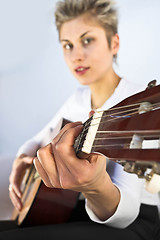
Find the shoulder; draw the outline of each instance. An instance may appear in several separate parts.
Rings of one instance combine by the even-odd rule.
[[[145,90],[147,86],[147,84],[142,83],[144,84],[142,84],[135,82],[128,81],[127,79],[123,78],[122,78],[120,82],[119,90],[120,90],[122,94],[124,94],[125,97],[130,96],[137,93]]]

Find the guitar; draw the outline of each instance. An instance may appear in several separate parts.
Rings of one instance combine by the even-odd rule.
[[[83,130],[77,138],[74,147],[76,153],[79,158],[84,158],[90,154],[95,152],[104,155],[111,160],[116,162],[122,165],[126,172],[137,174],[139,178],[146,178],[146,188],[152,193],[160,191],[160,85],[156,86],[155,87],[152,81],[146,90],[127,98],[108,110],[95,112],[93,116],[87,120],[84,124]],[[73,209],[76,205],[79,193],[73,191],[60,189],[51,189],[46,187],[37,173],[33,165],[24,181],[24,190],[22,200],[24,206],[20,213],[17,213],[14,208],[12,219],[17,219],[18,225],[35,225],[66,222],[69,218]]]

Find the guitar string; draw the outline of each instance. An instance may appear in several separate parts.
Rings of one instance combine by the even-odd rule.
[[[96,126],[98,124],[92,124],[90,125],[86,128],[84,127],[80,135],[79,134],[79,139],[77,137],[78,142],[79,140],[78,144],[77,149],[76,147],[76,152],[77,152],[81,149],[80,145],[81,141],[82,138],[87,137],[85,136],[89,133],[87,131],[85,134],[83,133],[87,130],[92,126]],[[109,121],[109,120],[105,121],[102,121],[101,124]],[[115,119],[110,119],[110,121],[112,121]],[[134,114],[136,113],[131,113]],[[98,134],[98,131],[97,132]],[[103,132],[104,134],[104,131]]]
[[[99,137],[95,138],[96,141],[107,140],[112,140],[117,139],[115,140],[124,139],[128,139],[132,138],[134,134],[140,133],[141,135],[139,135],[143,138],[150,138],[159,139],[160,135],[160,129],[158,133],[157,130],[155,135],[155,132],[152,132],[152,135],[151,132],[149,136],[149,134],[146,134],[142,135],[142,132],[145,132],[143,131],[133,131],[132,135],[130,131],[127,131],[116,131],[116,134],[120,132],[120,133],[124,133],[125,132],[125,134],[129,133],[131,135],[121,136],[117,136],[103,137]],[[96,133],[100,133],[102,134],[109,133],[110,135],[110,131],[106,131],[100,132],[99,131]]]
[[[118,147],[124,147],[124,145],[125,145],[125,148],[122,149],[126,149],[126,146],[129,148],[130,144],[108,144],[109,145],[93,145],[92,148],[98,147],[97,148],[103,147],[104,148]]]
[[[113,144],[109,144],[103,145],[105,144],[101,145],[96,143],[97,144],[95,144],[91,147],[104,147],[102,148],[109,147],[123,146],[127,147],[125,146],[130,146],[130,143],[122,143],[124,144],[120,143]],[[111,138],[113,137],[109,138],[96,138],[94,139],[98,141],[105,140],[111,140],[109,139],[114,140],[123,140],[125,139],[132,140],[132,136],[129,136],[125,137],[127,136],[124,136],[120,137],[116,138],[118,137]],[[148,140],[160,140],[160,130],[159,132],[159,139],[157,135],[156,136],[154,135],[141,135],[142,139],[145,137],[150,139]],[[154,139],[152,138],[155,137]]]
[[[118,116],[118,118],[117,117],[115,118],[110,119],[106,121],[102,121],[100,124],[110,121],[114,121],[115,119],[123,118],[127,116],[130,116],[135,114],[139,112],[137,111],[133,112],[133,113],[120,116]],[[124,113],[139,109],[140,108],[134,108],[136,109],[131,109],[124,111],[120,112],[121,114]],[[151,110],[155,109],[154,108],[155,106],[156,108],[160,106],[159,102],[158,104],[156,103],[157,104],[152,104],[152,108]],[[98,124],[91,124],[87,129],[86,126],[84,127],[83,132],[87,130],[88,130],[88,128],[92,126],[97,125]],[[88,133],[84,134],[82,132],[83,137],[82,135],[80,139],[79,140],[80,143],[81,138],[86,136],[87,134]],[[101,117],[101,119],[103,118],[107,118],[106,117],[111,115],[106,115],[103,117]],[[89,123],[93,120],[91,119],[88,123],[87,121],[87,125],[88,127]],[[117,113],[113,113],[112,115],[116,115],[115,114],[117,115]],[[133,104],[132,107],[133,105],[136,106],[139,104]],[[79,148],[78,147],[77,151],[81,150]],[[127,107],[128,107],[132,105],[128,105]],[[121,107],[119,108],[125,108],[123,107],[125,106]],[[97,118],[99,118],[98,116]]]
[[[33,163],[29,169],[26,169],[29,171],[26,171],[25,177],[27,174],[26,180],[24,176],[23,186],[22,193],[23,194],[24,194],[26,189],[28,185],[29,180],[32,178],[33,180],[33,176],[31,175],[34,175],[35,171],[36,171],[34,166]]]
[[[135,110],[139,110],[139,108],[135,108],[131,109],[120,112],[113,113],[112,116],[117,115],[123,113],[125,113],[130,112]],[[157,110],[155,109],[160,107],[160,104],[153,104],[152,107],[151,111],[152,110]],[[99,119],[99,118],[103,119],[104,118],[109,117],[112,115],[110,114],[100,117],[93,118],[95,119]],[[90,124],[91,120],[92,122],[92,118],[91,116],[90,121],[87,121],[85,127]],[[113,109],[110,109],[105,111],[104,110],[100,111],[96,111],[99,113],[108,111],[111,112],[109,111]],[[92,126],[91,124],[89,127]],[[124,114],[123,118],[125,116]],[[127,105],[130,106],[132,105]]]
[[[129,135],[131,136],[127,136],[111,137],[103,137],[95,138],[95,141],[110,140],[123,140],[128,139],[128,140],[132,139],[133,135]],[[145,138],[149,138],[149,140],[156,140],[160,140],[160,129],[159,131],[159,135],[157,136],[158,135],[154,133],[152,134],[147,134],[141,135],[142,139],[145,140]],[[105,147],[109,146],[107,147],[121,146],[122,144],[120,143],[113,144],[103,145],[105,144],[101,145],[96,143],[96,144],[91,147]],[[128,144],[129,143],[124,143],[123,145],[127,146]],[[118,131],[115,133],[120,132],[124,132],[122,131]],[[125,132],[129,132],[131,131],[127,131]],[[108,130],[107,132],[109,132]],[[154,136],[154,139],[153,138]]]
[[[84,138],[88,133],[83,134],[83,131],[82,134],[83,136],[82,135],[79,141],[79,145],[76,150],[77,152],[81,149],[80,144],[80,140],[81,142],[82,136]],[[97,133],[102,133],[109,132],[111,131],[97,131]],[[115,119],[111,119],[109,120],[100,122],[102,123],[109,122],[107,121],[112,121]],[[132,113],[133,116],[135,113]],[[116,133],[119,131],[115,131]],[[93,123],[92,126],[94,125]],[[141,131],[143,132],[142,129]],[[131,115],[131,114],[130,113],[130,115]],[[120,118],[121,118],[121,117],[120,116]],[[95,125],[96,125],[96,124],[95,123]],[[145,130],[144,129],[144,131],[145,131]],[[128,132],[129,132],[129,131],[128,130]]]
[[[130,147],[130,143],[126,143],[120,144],[116,143],[118,144],[109,144],[103,145],[105,144],[102,145],[98,144],[100,145],[96,144],[91,147],[94,148],[92,147],[96,148],[97,146],[97,148],[101,147],[105,148],[112,147],[117,147],[117,146],[121,147],[119,146],[123,147],[124,146],[123,150],[124,149],[126,149],[126,145],[128,147]],[[160,147],[158,148],[151,148],[154,149],[159,149]],[[144,148],[147,149],[152,149],[150,148]],[[137,148],[132,148],[135,149],[139,149]],[[139,148],[141,148],[140,146]]]
[[[95,126],[99,124],[105,123],[107,122],[116,120],[122,118],[126,117],[131,116],[138,113],[138,111],[137,111],[133,112],[133,111],[134,110],[136,110],[140,108],[136,108],[134,109],[132,109],[125,111],[122,112],[112,114],[112,116],[115,114],[115,115],[128,112],[132,111],[132,112],[134,113],[123,115],[113,118],[109,119],[105,121],[99,122],[101,123],[95,123],[90,125],[88,124],[92,122],[92,118],[90,121],[89,120],[85,126],[84,124],[84,131],[88,130],[88,128],[92,127],[90,126]],[[109,116],[110,118],[110,115],[105,115],[105,116],[94,118],[95,119],[99,119],[99,118],[103,119],[108,117]],[[154,109],[152,108],[152,110],[156,110]],[[160,105],[159,106],[160,108]]]
[[[101,137],[93,139],[96,141],[113,140],[121,140],[128,139],[132,139],[133,135],[131,136],[113,137],[107,138],[109,137]],[[149,138],[149,140],[160,140],[160,130],[159,131],[159,132],[156,131],[156,135],[153,131],[153,134],[149,135],[139,135],[143,138],[141,139],[145,138]],[[105,145],[100,145],[96,144],[91,147],[102,147]],[[106,131],[100,132],[99,131],[96,133],[103,133],[101,134],[108,132],[106,133],[110,133],[110,131]],[[79,148],[75,151],[79,152],[77,151],[81,150],[81,148],[79,145]],[[120,144],[113,144],[115,145],[111,145],[113,146],[117,146]],[[119,132],[123,132],[121,131],[116,131],[116,133]],[[146,132],[145,129],[144,132]],[[125,134],[127,132],[126,130]],[[131,132],[129,131],[128,131],[129,133]],[[136,130],[135,133],[137,133]],[[127,144],[125,143],[124,143],[125,145]],[[142,130],[141,133],[143,132]],[[158,134],[159,134],[158,136],[157,134]]]
[[[105,111],[112,111],[113,110],[114,111],[118,109],[118,110],[121,109],[130,107],[142,105],[140,104],[145,103],[150,103],[148,102],[138,102],[140,103],[131,104],[118,107],[114,107],[107,110]],[[156,103],[154,103],[149,106],[155,106],[156,105],[160,106],[160,103],[158,102]],[[97,112],[102,112],[105,110],[100,110]]]
[[[93,124],[89,125],[91,122],[92,120],[92,116],[89,120],[89,122],[87,119],[86,124],[84,122],[84,129],[85,127],[84,131],[88,130],[89,127],[97,125],[98,123]],[[112,116],[119,114],[125,113],[128,112],[132,112],[134,110],[139,110],[139,108],[134,108],[132,109],[131,109],[124,111],[116,113],[113,113]],[[151,111],[152,110],[157,110],[155,109],[160,107],[160,104],[153,104],[152,107]],[[111,114],[106,115],[101,117],[97,117],[93,119],[97,119],[102,118],[100,119],[106,118],[111,116]],[[122,115],[123,119],[125,116],[126,115]],[[119,118],[112,118],[114,120]],[[104,111],[98,111],[101,112],[106,112]],[[139,111],[135,112],[135,113],[139,113],[137,112]],[[101,122],[101,123],[105,123],[103,122],[105,121]],[[109,111],[108,109],[107,111]],[[127,114],[126,116],[128,116]]]
[[[130,144],[114,144],[110,145],[93,145],[92,148],[102,148],[100,147],[107,148],[111,147],[109,148],[114,147],[118,147],[116,146],[120,147],[120,146],[124,148],[122,149],[131,149],[129,148],[130,146]],[[160,149],[160,148],[144,148],[147,149]],[[140,147],[138,148],[130,148],[132,149],[143,149]],[[128,148],[126,148],[127,145]]]
[[[117,120],[117,119],[126,117],[132,115],[138,113],[138,111],[136,111],[136,108],[134,113],[133,110],[127,111],[122,112],[118,113],[112,114],[112,116],[119,114],[125,113],[127,112],[131,112],[132,111],[132,114],[131,113],[129,114],[123,115],[109,119],[105,120],[107,121],[102,121],[99,123],[89,124],[92,122],[92,118],[91,121],[87,122],[86,126],[85,124],[84,127],[84,131],[88,130],[90,127],[98,125],[104,123],[111,121]],[[98,117],[94,118],[94,120],[101,119],[106,119],[107,117],[111,117],[111,115],[104,115],[106,116]]]
[[[88,133],[87,131],[84,135],[83,132],[87,130],[92,126],[98,125],[95,123],[95,124],[91,124],[88,128],[84,129],[81,134],[80,137],[81,138],[83,137],[84,138]],[[103,124],[110,121],[114,121],[115,119],[108,119],[110,120],[103,121],[99,124],[102,124],[103,122]],[[78,147],[77,151],[81,150],[79,148]],[[133,115],[137,113],[135,112],[136,113],[132,113],[132,116]],[[121,115],[119,118],[122,118]],[[131,116],[131,114],[129,115],[127,116]],[[79,141],[80,140],[82,139],[79,139]],[[117,119],[118,119],[117,117],[116,120]],[[117,132],[117,131],[116,130],[116,132]],[[82,136],[81,137],[81,135],[82,135]]]
[[[135,103],[137,104],[132,104],[124,106],[114,108],[114,107],[107,110],[100,110],[96,112],[98,113],[110,111],[108,112],[113,111],[114,111],[118,109],[118,110],[121,109],[122,109],[135,106],[138,106],[142,103]],[[153,106],[154,108],[157,104],[158,107],[160,107],[160,103],[155,103],[151,105],[151,106],[153,110]],[[117,114],[117,113],[118,112],[114,113]],[[133,109],[128,109],[131,110]]]
[[[99,134],[103,134],[101,135],[106,134],[104,135],[108,134],[108,136],[106,137],[96,137],[93,139],[98,141],[100,140],[121,139],[125,139],[133,137],[134,134],[140,135],[141,137],[146,138],[150,138],[159,139],[160,137],[160,130],[147,130],[149,131],[143,130],[124,130],[126,131],[120,130],[112,131],[108,130],[104,130],[102,131],[98,131],[95,133]],[[124,135],[122,136],[119,134],[126,134],[124,137]],[[85,136],[88,134],[83,135]],[[113,133],[113,137],[112,135]]]
[[[79,139],[79,146],[77,146],[78,149],[75,150],[78,151],[82,148],[80,147],[80,141],[81,141],[82,137],[84,138],[87,135],[87,133],[86,134],[83,134],[83,131],[82,134],[83,136],[80,137],[80,139]],[[101,124],[107,122],[107,121],[103,121],[103,122],[101,122]],[[113,121],[114,119],[110,119],[110,120],[108,120],[108,121]],[[135,113],[132,113],[132,115],[137,113],[136,112]],[[89,126],[93,126],[94,124],[91,125]],[[121,118],[120,116],[119,118]],[[84,131],[86,131],[86,129]],[[131,115],[131,114],[130,114]],[[117,118],[116,118],[117,119]],[[96,125],[96,124],[95,124]],[[117,132],[117,131],[116,132]],[[103,133],[104,133],[104,132]]]

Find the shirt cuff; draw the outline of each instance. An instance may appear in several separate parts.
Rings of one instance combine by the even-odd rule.
[[[104,221],[101,221],[94,213],[89,207],[86,198],[86,206],[85,204],[86,211],[92,221],[109,226],[119,228],[124,228],[131,224],[136,218],[138,216],[140,204],[137,202],[135,202],[136,200],[131,192],[128,195],[128,190],[122,190],[114,184],[119,190],[120,192],[120,201],[118,206],[114,214],[108,219]]]

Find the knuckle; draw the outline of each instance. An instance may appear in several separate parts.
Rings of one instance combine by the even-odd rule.
[[[64,190],[70,189],[70,183],[69,185],[66,181],[63,185],[62,183],[61,186]]]
[[[74,128],[70,128],[67,132],[68,136],[71,137],[76,135],[76,129]]]
[[[64,128],[66,129],[71,128],[72,128],[74,123],[67,123]]]
[[[59,152],[62,152],[64,148],[64,145],[62,141],[60,142],[55,145],[55,149]]]
[[[53,186],[47,181],[43,180],[43,184],[44,183],[46,187],[51,188]]]
[[[82,186],[80,185],[83,185],[85,183],[84,178],[82,176],[79,176],[76,178],[78,185]]]
[[[39,150],[38,148],[37,155],[38,158],[41,157],[42,153],[43,155],[43,148],[40,148]]]
[[[79,173],[76,177],[77,184],[80,186],[85,185],[87,185],[89,183],[89,179],[87,175],[80,174]]]
[[[50,153],[51,149],[50,144],[46,145],[46,146],[39,149],[38,149],[37,153],[37,157],[40,158],[46,155],[46,153],[47,155],[49,151]]]
[[[74,183],[69,179],[65,179],[67,178],[63,179],[63,181],[61,181],[61,188],[66,190],[69,189],[71,190],[73,187]]]
[[[54,146],[56,145],[56,139],[55,138],[53,139],[52,140],[51,142],[53,147]]]

